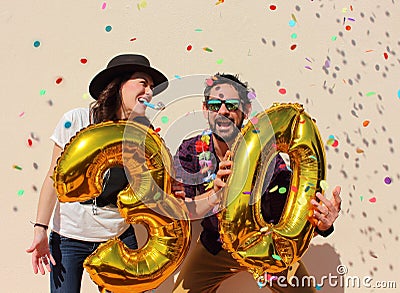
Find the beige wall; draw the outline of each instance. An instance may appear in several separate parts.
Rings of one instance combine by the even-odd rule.
[[[111,57],[122,52],[136,52],[144,54],[171,79],[198,74],[211,74],[218,71],[238,73],[256,89],[259,103],[267,108],[273,101],[293,101],[302,103],[310,114],[316,118],[324,142],[333,134],[339,142],[338,148],[327,146],[328,182],[331,187],[338,184],[342,186],[343,210],[336,224],[335,234],[326,239],[316,238],[304,259],[314,276],[335,274],[337,264],[347,265],[349,276],[372,276],[374,281],[395,280],[400,288],[399,225],[399,133],[400,93],[399,47],[400,43],[400,8],[397,1],[252,1],[228,0],[218,5],[216,0],[204,1],[185,0],[176,1],[146,0],[124,1],[44,1],[3,1],[0,9],[1,97],[3,103],[1,118],[1,152],[3,213],[0,219],[2,263],[0,273],[2,292],[48,292],[48,277],[34,276],[25,249],[31,244],[32,228],[40,186],[48,168],[52,144],[48,139],[62,113],[72,108],[88,105],[87,85],[93,75],[103,68]],[[198,110],[201,104],[178,101],[181,112],[165,112],[170,121],[166,124],[156,117],[153,124],[162,128],[162,134],[178,132],[180,120],[188,112]],[[249,274],[242,273],[225,284],[219,292],[260,292]],[[396,292],[400,289],[350,289],[324,287],[320,292]],[[83,292],[96,292],[96,288],[86,275]],[[180,133],[166,140],[172,150],[184,134]],[[169,292],[171,279],[155,292]],[[393,180],[390,185],[383,183],[387,175]],[[292,18],[298,21],[292,28],[288,23]],[[277,91],[284,87],[287,92],[284,96]],[[37,39],[42,43],[36,49],[33,44]],[[61,84],[54,83],[58,77],[64,78]],[[278,5],[274,12],[268,7],[272,4]],[[80,64],[80,58],[87,58],[87,64]],[[113,26],[110,32],[104,31],[107,25]],[[362,126],[365,120],[371,121],[367,127]],[[26,142],[34,137],[31,148]],[[203,51],[204,47],[212,48],[212,52]],[[294,44],[298,45],[294,51],[289,48]],[[22,170],[15,169],[13,165],[21,166]],[[192,44],[192,51],[185,49]],[[368,201],[374,197],[377,202]]]

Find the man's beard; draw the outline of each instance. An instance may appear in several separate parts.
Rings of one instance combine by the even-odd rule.
[[[229,145],[233,142],[238,135],[240,131],[241,126],[243,122],[244,118],[242,118],[239,124],[239,126],[234,123],[233,121],[228,118],[224,117],[220,118],[215,119],[213,124],[209,121],[210,128],[217,140],[224,142]],[[228,121],[234,126],[231,132],[228,133],[224,132],[218,132],[217,127],[217,123],[220,122],[224,122],[226,123]]]

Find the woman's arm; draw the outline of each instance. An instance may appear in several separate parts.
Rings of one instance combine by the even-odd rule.
[[[44,180],[40,193],[37,211],[36,223],[41,224],[34,227],[34,238],[30,247],[26,250],[28,253],[32,253],[32,265],[34,273],[37,274],[39,270],[41,274],[45,274],[44,266],[50,271],[50,266],[49,259],[55,266],[55,262],[52,256],[51,256],[48,243],[47,230],[44,226],[48,226],[57,198],[56,192],[53,185],[53,181],[50,177],[53,175],[54,169],[57,163],[57,160],[61,154],[62,148],[55,144],[53,150],[51,162],[48,172]]]

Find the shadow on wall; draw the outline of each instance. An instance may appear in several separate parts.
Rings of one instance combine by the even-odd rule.
[[[324,276],[329,277],[329,275],[333,276],[333,284],[335,281],[339,284],[339,275],[337,271],[338,266],[341,264],[339,255],[332,246],[328,244],[322,245],[311,245],[302,259],[306,266],[311,276],[314,276],[317,285],[321,285],[321,280]],[[259,293],[260,289],[256,282],[250,274],[246,272],[242,272],[224,282],[218,291],[218,293],[232,292],[239,293]],[[330,286],[328,279],[326,279],[323,284],[323,292],[328,293],[344,293],[344,287],[334,286]],[[267,289],[261,289],[263,292],[270,291]]]

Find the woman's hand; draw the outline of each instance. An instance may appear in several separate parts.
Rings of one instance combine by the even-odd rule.
[[[28,253],[32,253],[32,265],[34,273],[36,274],[40,271],[43,276],[45,273],[45,267],[49,273],[51,271],[50,262],[54,265],[57,265],[54,259],[50,253],[47,234],[47,231],[41,227],[34,227],[34,239],[30,247],[25,251]]]

